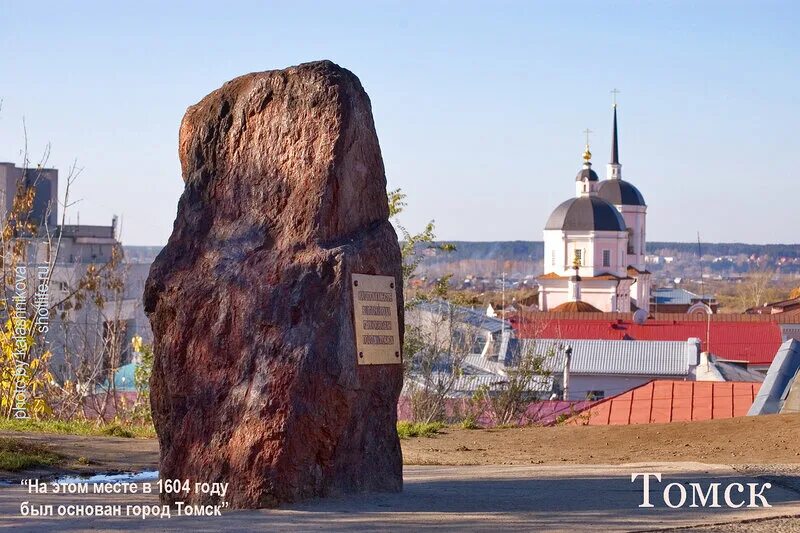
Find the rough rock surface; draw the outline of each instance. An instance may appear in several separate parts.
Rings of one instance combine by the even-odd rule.
[[[231,483],[224,499],[234,508],[263,507],[313,497],[360,491],[398,491],[402,489],[402,456],[396,430],[396,406],[402,383],[402,365],[357,366],[352,310],[351,273],[394,275],[402,333],[401,257],[396,234],[388,220],[385,173],[368,97],[356,76],[327,60],[281,70],[249,74],[232,80],[188,109],[180,128],[179,150],[185,187],[170,240],[152,265],[143,300],[153,328],[155,358],[151,384],[151,403],[161,451],[160,474],[165,479]],[[192,492],[187,496],[163,496],[164,501],[213,502],[219,498]]]

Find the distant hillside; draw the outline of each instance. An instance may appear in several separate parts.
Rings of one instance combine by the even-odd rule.
[[[739,243],[701,243],[699,248],[702,258],[698,256],[698,243],[662,242],[648,242],[647,253],[652,259],[647,268],[663,278],[682,277],[698,277],[702,275],[725,276],[738,275],[758,270],[773,270],[781,274],[800,275],[800,244],[772,244],[766,245]],[[454,252],[446,252],[436,249],[425,250],[421,270],[432,276],[439,276],[450,272],[458,276],[481,275],[496,275],[501,272],[514,273],[520,276],[541,274],[543,257],[543,241],[493,241],[487,242],[447,241],[457,247]]]
[[[456,246],[456,252],[444,254],[435,254],[436,257],[446,257],[447,260],[480,259],[521,261],[526,260],[543,260],[543,241],[491,241],[483,242],[461,241],[446,241]],[[761,257],[778,258],[782,257],[791,258],[800,258],[800,244],[770,244],[766,245],[737,243],[701,243],[700,247],[703,255],[719,256],[754,255]],[[664,242],[647,242],[647,254],[657,255],[698,254],[698,243]]]
[[[752,255],[776,258],[784,257],[791,258],[800,258],[800,244],[766,244],[762,245],[741,243],[705,243],[701,242],[700,247],[704,256],[708,254],[716,256]],[[679,253],[689,253],[698,254],[698,243],[657,242],[647,242],[648,253],[657,253],[670,250]]]

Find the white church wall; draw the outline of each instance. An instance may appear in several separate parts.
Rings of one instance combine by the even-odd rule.
[[[627,237],[625,234],[617,232],[597,232],[593,245],[594,255],[592,265],[592,271],[590,275],[596,275],[610,273],[622,277],[626,275],[627,266],[625,260],[624,253]],[[610,266],[604,265],[604,255],[607,250]]]
[[[637,307],[649,312],[650,308],[650,298],[651,282],[650,275],[642,273],[638,275],[631,288],[631,296],[635,299],[635,303]]]
[[[565,282],[564,287],[559,287],[547,286],[543,291],[540,287],[540,300],[539,304],[542,311],[549,311],[560,305],[569,301],[568,289]]]
[[[616,206],[622,215],[627,227],[631,230],[632,234],[631,242],[633,249],[633,254],[627,254],[628,248],[626,242],[626,261],[629,265],[641,270],[645,269],[646,237],[646,207],[642,206]]]
[[[590,304],[601,311],[607,312],[611,312],[615,311],[614,307],[615,287],[601,288],[590,288],[582,285],[581,288],[582,301]]]
[[[629,306],[623,309],[618,308],[617,302],[618,296],[618,284],[616,280],[593,279],[589,280],[582,280],[580,285],[581,301],[588,303],[600,310],[606,312],[613,312],[618,311],[625,312],[629,311]],[[540,281],[539,300],[540,311],[549,311],[564,303],[572,301],[571,295],[569,291],[569,282],[567,278],[561,279]],[[628,289],[623,287],[622,292],[628,295]]]
[[[565,240],[563,234],[560,230],[544,230],[544,273],[555,273],[562,275],[565,268],[565,258],[567,254]]]
[[[582,276],[589,277],[604,273],[610,273],[620,276],[624,276],[627,268],[625,253],[627,235],[619,232],[604,232],[566,233],[559,230],[546,230],[544,234],[545,244],[544,273],[555,273],[562,276],[570,276],[574,274],[573,263],[576,250],[580,250],[581,260],[581,267],[578,272]],[[606,268],[603,263],[603,250],[609,250],[611,266]]]

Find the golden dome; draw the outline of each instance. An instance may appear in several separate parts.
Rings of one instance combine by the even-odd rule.
[[[589,148],[588,143],[582,157],[587,163],[591,159],[592,155]]]
[[[602,313],[600,310],[588,303],[579,300],[577,301],[571,301],[563,303],[550,310],[553,312],[565,312],[596,313]]]

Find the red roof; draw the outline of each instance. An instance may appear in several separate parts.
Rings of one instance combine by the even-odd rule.
[[[586,425],[623,425],[653,423],[666,423],[676,421],[695,421],[730,418],[747,415],[761,384],[748,382],[704,382],[661,380],[654,380],[631,390],[599,402],[568,420],[567,424]]]
[[[764,321],[744,322],[669,321],[649,320],[640,325],[628,320],[600,320],[568,318],[555,318],[550,314],[544,314],[540,320],[535,313],[517,316],[511,321],[520,338],[600,339],[605,340],[646,340],[685,341],[690,338],[700,338],[702,349],[724,359],[766,365],[771,363],[782,342],[782,336],[779,324]]]

